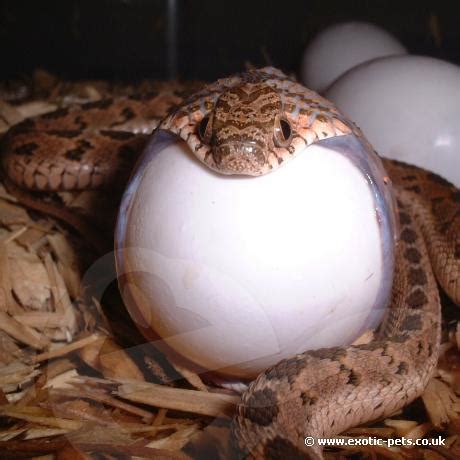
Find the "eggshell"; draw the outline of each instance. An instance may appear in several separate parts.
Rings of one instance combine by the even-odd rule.
[[[301,69],[301,81],[309,88],[318,92],[322,92],[336,79],[350,69],[361,63],[380,57],[394,55],[406,54],[407,50],[398,40],[385,30],[373,24],[364,22],[348,22],[334,25],[327,28],[318,34],[306,48],[303,57]]]
[[[382,305],[375,304],[383,278],[383,250],[373,195],[362,173],[346,157],[320,145],[313,145],[275,172],[260,177],[224,176],[214,173],[195,159],[185,145],[180,141],[158,148],[151,142],[124,196],[116,231],[118,276],[121,292],[129,310],[141,329],[152,330],[162,339],[155,343],[167,353],[172,350],[201,369],[216,371],[230,378],[253,378],[264,369],[282,359],[306,350],[349,343],[364,331],[377,325],[383,312]]]
[[[460,67],[444,61],[427,57],[413,56],[400,56],[380,59],[360,65],[338,79],[326,93],[326,97],[336,103],[338,107],[360,126],[367,138],[381,155],[417,165],[433,171],[460,187]]]

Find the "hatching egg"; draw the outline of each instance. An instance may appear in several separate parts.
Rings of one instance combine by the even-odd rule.
[[[361,63],[380,57],[394,55],[406,54],[407,50],[395,37],[385,30],[371,23],[361,22],[347,22],[330,26],[318,34],[307,47],[304,53],[300,72],[302,81],[307,87],[318,92],[322,92],[335,80],[350,69]]]
[[[302,351],[350,343],[366,330],[377,326],[388,300],[392,281],[394,232],[389,191],[383,180],[384,173],[377,159],[352,135],[336,137],[311,146],[276,171],[257,177],[221,175],[210,170],[193,156],[186,144],[164,131],[157,131],[148,145],[124,195],[116,229],[116,259],[120,290],[127,307],[138,326],[164,352],[196,369],[214,372],[229,379],[251,379],[270,365]]]
[[[429,57],[413,56],[400,56],[380,59],[360,65],[338,79],[327,92],[326,96],[357,123],[378,152],[387,157],[410,163],[434,171],[460,187],[460,111],[458,102],[460,101],[460,67],[451,63]]]

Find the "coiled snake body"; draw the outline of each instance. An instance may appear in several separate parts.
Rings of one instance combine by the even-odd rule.
[[[243,396],[233,423],[232,443],[239,455],[251,458],[322,458],[321,448],[316,445],[307,448],[304,437],[330,437],[352,426],[388,415],[412,401],[421,394],[437,362],[440,337],[440,304],[436,279],[455,303],[460,304],[460,191],[434,174],[406,164],[384,159],[385,169],[393,181],[399,219],[400,240],[397,249],[391,305],[374,341],[364,345],[309,351],[281,362],[258,377]],[[246,174],[255,176],[271,172],[303,150],[305,146],[330,137],[353,135],[368,145],[357,127],[343,117],[332,104],[287,77],[277,69],[265,68],[236,75],[206,86],[187,100],[174,93],[107,100],[64,109],[16,125],[2,140],[2,164],[5,178],[11,189],[26,204],[58,216],[84,232],[89,228],[83,221],[64,209],[38,201],[31,195],[32,191],[85,190],[124,182],[150,131],[156,127],[170,131],[186,141],[198,159],[214,170],[224,174]]]

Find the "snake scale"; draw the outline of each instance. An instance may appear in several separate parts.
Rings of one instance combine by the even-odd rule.
[[[236,456],[248,458],[322,458],[321,447],[307,447],[304,442],[305,436],[330,437],[350,427],[391,414],[421,395],[435,367],[439,350],[441,319],[438,283],[456,304],[460,304],[460,191],[439,176],[411,165],[384,159],[383,163],[389,177],[384,180],[394,191],[399,222],[399,233],[391,304],[374,340],[367,344],[308,351],[281,362],[261,374],[243,395],[233,421],[232,442]],[[351,134],[366,142],[358,128],[340,114],[332,104],[275,69],[265,68],[235,75],[208,85],[189,97],[170,92],[116,98],[72,106],[21,123],[13,127],[1,141],[1,154],[4,177],[9,187],[25,204],[56,215],[85,233],[89,227],[72,213],[53,203],[40,201],[34,193],[84,190],[92,188],[123,186],[132,167],[150,132],[158,126],[182,138],[199,160],[212,169],[224,174],[245,174],[255,176],[271,172],[313,143],[329,138]]]

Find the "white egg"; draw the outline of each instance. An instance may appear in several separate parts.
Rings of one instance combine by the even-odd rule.
[[[381,155],[417,165],[434,171],[460,187],[460,67],[447,62],[427,57],[413,56],[402,56],[378,59],[355,68],[335,82],[326,93],[326,97],[331,100],[359,126],[373,146]]]
[[[166,145],[153,138],[124,196],[117,226],[117,269],[121,292],[131,314],[146,336],[162,338],[155,343],[164,351],[185,358],[189,364],[233,378],[252,378],[281,359],[306,350],[349,343],[366,330],[378,324],[390,291],[391,279],[385,283],[384,265],[388,263],[381,234],[381,222],[376,215],[374,195],[362,173],[347,157],[321,145],[313,145],[277,171],[260,177],[224,176],[214,173],[195,159],[185,144],[179,141]]]
[[[348,22],[334,25],[327,28],[318,34],[307,47],[304,53],[301,68],[301,81],[309,88],[318,92],[322,92],[336,79],[350,69],[361,63],[380,57],[394,55],[406,54],[407,50],[398,40],[385,30],[371,23],[359,22]]]

